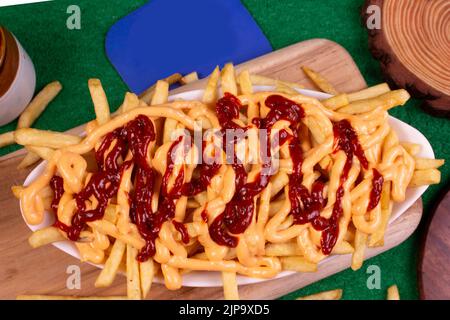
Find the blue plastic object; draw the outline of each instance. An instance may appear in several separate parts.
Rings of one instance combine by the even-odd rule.
[[[158,79],[164,78],[175,72],[185,74],[196,70],[200,77],[206,77],[216,65],[222,65],[230,61],[237,64],[251,59],[271,51],[271,46],[251,16],[239,0],[153,0],[139,9],[125,17],[111,27],[106,38],[106,54],[132,92],[139,94]]]

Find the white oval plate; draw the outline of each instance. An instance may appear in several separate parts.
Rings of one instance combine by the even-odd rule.
[[[389,123],[396,132],[401,141],[410,141],[421,145],[421,153],[417,156],[428,158],[434,158],[434,153],[430,144],[423,134],[411,126],[390,116]],[[223,285],[220,272],[200,271],[183,274],[183,286],[194,287],[218,287]],[[407,210],[426,190],[428,186],[424,186],[416,188],[409,188],[406,193],[406,201],[394,204],[392,215],[389,223],[391,223]],[[71,241],[63,241],[52,244],[57,248],[78,259],[80,258],[77,248]],[[177,94],[170,97],[169,100],[181,99],[190,100],[199,100],[202,98],[203,90],[196,90]],[[24,183],[25,187],[32,182],[45,170],[46,163],[45,161],[40,164],[29,174]],[[33,225],[27,224],[30,229],[34,231],[53,224],[54,220],[53,214],[46,213],[44,220],[40,225]],[[271,280],[273,279],[264,279],[252,278],[238,275],[237,280],[239,285],[250,284]],[[313,90],[297,90],[302,94],[320,99],[324,99],[330,97],[330,95]],[[288,276],[296,272],[288,271],[283,271],[274,278],[274,279]],[[255,91],[272,90],[274,87],[264,86],[254,86]],[[155,282],[164,284],[164,280],[160,277],[156,277]],[[323,260],[321,263],[326,263],[333,259],[333,255]],[[104,265],[95,265],[101,269]]]

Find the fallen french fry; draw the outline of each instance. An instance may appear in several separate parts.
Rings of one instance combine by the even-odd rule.
[[[0,148],[10,145],[14,144],[15,142],[14,135],[14,131],[9,131],[11,132],[5,132],[7,133],[0,134]]]
[[[322,76],[320,74],[305,66],[302,66],[302,68],[305,73],[319,89],[326,93],[332,94],[333,95],[337,95],[338,91],[330,84],[328,80],[327,80]]]
[[[319,293],[303,297],[298,298],[295,300],[340,300],[342,296],[343,290],[341,289],[334,289],[336,290],[332,290]]]
[[[393,285],[389,287],[387,291],[387,300],[400,300],[400,297],[397,285]]]
[[[35,121],[42,113],[46,108],[51,101],[57,96],[62,89],[62,85],[58,80],[49,84],[42,89],[33,99],[26,108],[19,118],[17,127],[18,129],[23,128],[31,127]]]

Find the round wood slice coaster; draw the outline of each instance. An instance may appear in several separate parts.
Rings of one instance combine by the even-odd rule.
[[[420,254],[418,270],[420,297],[425,300],[450,300],[450,205],[450,189],[449,187],[438,203],[429,223],[422,241],[422,245]]]
[[[374,58],[380,61],[382,71],[389,84],[395,87],[406,88],[414,98],[424,99],[423,108],[434,115],[450,117],[450,0],[367,0],[362,10],[362,16],[369,33],[369,48]],[[381,21],[378,26],[374,23],[377,18]]]

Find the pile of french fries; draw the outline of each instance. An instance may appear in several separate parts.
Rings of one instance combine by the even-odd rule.
[[[159,269],[152,258],[145,262],[137,262],[136,257],[138,252],[131,239],[117,232],[118,209],[114,205],[110,205],[102,220],[88,223],[91,229],[115,239],[105,258],[105,265],[95,283],[96,287],[106,287],[112,284],[116,275],[125,268],[127,283],[127,298],[132,299],[146,298],[151,289],[153,280]],[[6,138],[25,146],[29,152],[27,162],[21,166],[29,165],[40,158],[50,160],[55,150],[80,143],[81,137],[73,135],[39,130],[30,128],[33,122],[57,93],[57,88],[45,89],[38,102],[33,101],[21,117],[18,128],[15,132],[6,134]],[[404,89],[391,91],[387,84],[382,84],[353,93],[339,93],[323,76],[304,66],[303,71],[322,91],[335,95],[320,102],[331,111],[354,115],[369,112],[381,106],[386,110],[404,102],[409,97]],[[214,103],[217,99],[217,91],[219,79],[223,92],[238,92],[237,85],[243,91],[251,91],[252,85],[266,85],[273,86],[277,92],[289,95],[298,95],[297,89],[303,88],[300,84],[280,80],[258,75],[252,75],[244,70],[237,77],[232,64],[227,64],[221,72],[217,67],[210,76],[203,97],[203,103]],[[392,209],[391,182],[385,182],[382,189],[381,201],[382,219],[381,226],[370,235],[355,228],[349,228],[342,243],[334,249],[333,254],[353,254],[351,267],[356,270],[362,266],[365,248],[384,245],[384,237]],[[176,82],[186,84],[198,79],[198,74],[194,72],[183,77],[178,73],[158,82],[139,96],[127,92],[123,103],[118,110],[118,115],[138,107],[164,104],[168,98],[170,84]],[[272,243],[267,242],[264,249],[265,256],[278,258],[283,270],[302,272],[317,272],[317,263],[306,258],[296,242]],[[440,183],[440,173],[437,168],[444,164],[444,160],[426,159],[415,157],[420,151],[420,145],[412,143],[401,143],[402,147],[414,158],[416,164],[413,176],[410,183],[410,187]],[[89,132],[90,126],[108,123],[112,117],[105,93],[99,79],[91,79],[88,83],[95,109],[96,117],[95,123],[88,124],[86,131]],[[64,236],[52,226],[33,233],[29,240],[31,247],[37,247],[57,241],[65,240]],[[224,296],[228,299],[235,299],[239,298],[236,272],[223,271],[222,276],[224,287]],[[163,123],[156,124],[158,132],[164,132],[163,142],[170,141],[169,133],[177,127],[177,120],[167,118]],[[325,297],[331,299],[340,299],[343,290],[325,293]],[[320,163],[321,168],[328,168],[332,158],[324,158]],[[20,198],[23,187],[17,186],[12,188],[14,195]],[[315,143],[321,139],[321,131],[318,127],[316,133],[312,125]],[[79,247],[83,248],[83,243],[96,240],[81,238]],[[279,203],[274,202],[271,211],[276,212]],[[44,298],[44,296],[20,296],[20,298]],[[194,257],[202,259],[202,252]],[[51,196],[45,200],[51,202]],[[191,272],[187,269],[181,272]],[[108,297],[112,299],[123,297]]]

